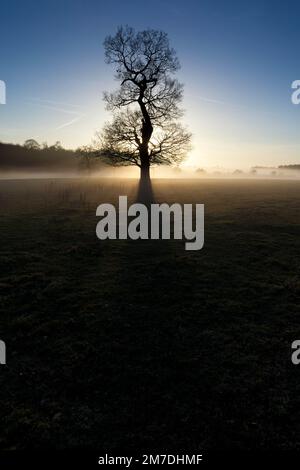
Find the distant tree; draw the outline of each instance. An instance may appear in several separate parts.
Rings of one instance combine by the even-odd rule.
[[[206,171],[202,168],[198,168],[196,171],[196,172],[198,175],[202,175],[206,174]]]
[[[236,169],[233,173],[233,175],[237,175],[236,176],[244,174],[243,173],[243,171],[238,169]]]
[[[32,139],[27,139],[24,143],[24,147],[29,150],[38,150],[40,149],[40,145],[36,140]]]
[[[51,147],[55,150],[61,150],[63,148],[60,141],[56,141],[54,145]]]
[[[95,166],[95,162],[96,162],[94,149],[90,146],[82,146],[76,150],[76,156],[79,157],[80,161],[80,167],[89,174],[90,174]]]
[[[179,69],[179,63],[174,50],[170,47],[167,34],[161,31],[151,30],[136,32],[130,27],[120,27],[115,35],[106,37],[104,44],[107,63],[115,65],[116,71],[116,78],[120,85],[119,89],[112,93],[104,93],[104,99],[107,104],[107,108],[115,113],[112,121],[104,126],[103,132],[97,135],[98,156],[104,157],[113,165],[137,165],[140,169],[142,179],[150,179],[150,165],[168,164],[178,164],[183,159],[190,147],[191,134],[177,121],[182,114],[179,104],[182,98],[183,86],[171,76]]]

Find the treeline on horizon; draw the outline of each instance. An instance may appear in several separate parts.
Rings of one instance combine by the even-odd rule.
[[[0,172],[23,171],[59,172],[98,171],[106,165],[98,159],[92,158],[88,152],[81,148],[75,150],[63,148],[58,140],[53,146],[46,143],[40,144],[35,139],[27,139],[23,145],[19,144],[6,143],[0,142]],[[280,169],[278,170],[293,170],[300,171],[300,164],[287,164],[276,167],[254,166],[250,172],[254,173],[258,170]],[[196,171],[197,174],[204,174],[207,172],[203,169],[199,167]],[[237,170],[232,174],[243,174],[242,170]],[[173,170],[180,171],[180,167]]]
[[[287,165],[280,165],[277,167],[260,166],[256,166],[252,167],[254,171],[255,170],[261,170],[278,169],[295,170],[300,170],[300,164],[289,164]]]
[[[66,149],[61,146],[60,142],[56,142],[53,146],[46,143],[40,144],[33,139],[27,139],[22,146],[21,144],[4,143],[0,142],[0,171],[37,171],[64,172],[89,170],[88,162],[81,156],[79,149],[75,150]],[[101,167],[101,162],[93,162],[93,167]]]
[[[281,169],[299,170],[300,170],[300,164],[291,164],[289,165],[279,165],[278,168]]]

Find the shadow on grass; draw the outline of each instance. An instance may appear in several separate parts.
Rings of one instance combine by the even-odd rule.
[[[137,192],[136,201],[137,203],[141,203],[147,206],[148,208],[151,204],[155,203],[154,193],[153,191],[151,179],[147,179],[143,178],[145,179],[140,179]]]

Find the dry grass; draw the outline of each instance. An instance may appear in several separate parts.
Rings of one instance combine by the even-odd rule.
[[[7,345],[8,366],[1,370],[1,448],[29,448],[87,446],[113,449],[120,448],[197,451],[209,448],[298,448],[299,422],[297,414],[300,392],[297,368],[290,361],[290,343],[300,337],[299,316],[299,181],[153,180],[155,196],[158,202],[205,203],[205,248],[198,252],[186,252],[181,241],[100,241],[95,237],[96,208],[100,202],[117,202],[118,195],[127,194],[132,202],[135,198],[137,182],[133,180],[64,180],[0,181],[0,212],[1,260],[0,287],[1,303],[0,332]]]

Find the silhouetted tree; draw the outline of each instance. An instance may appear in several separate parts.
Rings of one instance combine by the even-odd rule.
[[[32,139],[27,139],[24,143],[24,148],[28,149],[29,150],[38,150],[40,149],[40,145],[36,140]]]
[[[113,164],[120,165],[136,165],[140,167],[142,179],[150,179],[150,166],[156,164],[179,164],[190,147],[191,134],[178,123],[178,119],[182,114],[179,104],[182,98],[183,86],[171,76],[179,69],[179,63],[174,50],[170,47],[167,34],[161,31],[151,30],[136,32],[130,27],[120,27],[115,36],[108,36],[104,43],[106,59],[107,63],[115,65],[116,71],[116,78],[120,84],[119,89],[112,93],[105,93],[104,98],[107,104],[107,108],[115,112],[112,122],[106,124],[101,134],[97,134],[98,155],[105,157]]]
[[[62,148],[61,142],[60,141],[56,141],[54,145],[52,146],[54,150],[61,150]]]
[[[83,147],[79,147],[76,151],[76,156],[79,157],[80,161],[80,168],[87,172],[88,175],[90,175],[92,171],[95,167],[96,160],[95,157],[95,153],[92,147],[90,146],[81,146]]]

